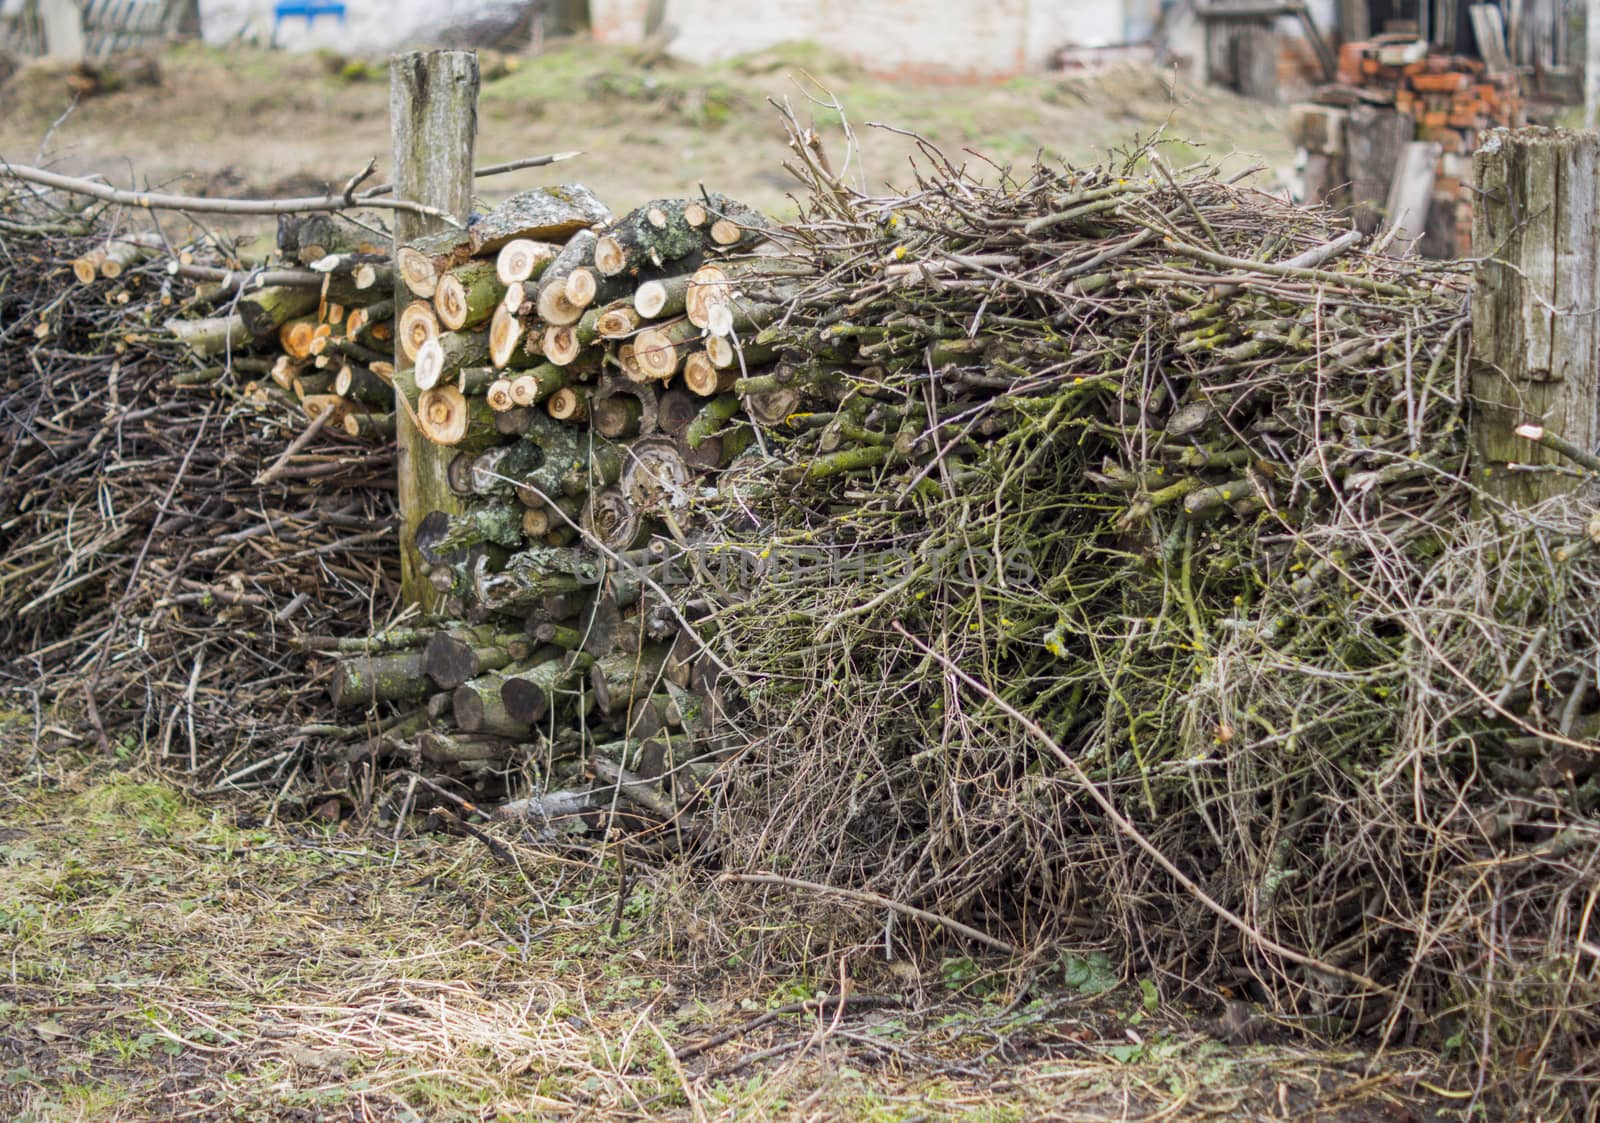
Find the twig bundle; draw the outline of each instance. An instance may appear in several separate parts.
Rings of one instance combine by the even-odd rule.
[[[1586,966],[1600,837],[1600,628],[1592,610],[1600,569],[1600,524],[1580,499],[1521,515],[1475,516],[1465,456],[1466,277],[1358,252],[1330,217],[1197,173],[1170,173],[1150,149],[1094,171],[1048,167],[986,185],[928,147],[926,170],[908,193],[870,198],[844,188],[812,148],[797,142],[810,199],[783,239],[814,276],[755,344],[782,352],[775,371],[733,389],[783,397],[776,409],[745,398],[766,454],[737,464],[690,532],[697,564],[744,547],[752,575],[720,593],[704,580],[690,586],[710,648],[741,682],[721,681],[745,748],[710,814],[726,863],[874,892],[1033,946],[1086,931],[1119,940],[1137,970],[1246,992],[1291,1022],[1332,1032],[1418,1035],[1481,1065],[1479,1085],[1524,1104],[1592,1104],[1596,988]]]

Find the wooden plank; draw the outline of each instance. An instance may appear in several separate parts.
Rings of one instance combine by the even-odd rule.
[[[1275,103],[1278,99],[1278,67],[1279,45],[1276,30],[1270,23],[1248,22],[1237,28],[1233,40],[1237,89],[1242,97]]]
[[[1600,125],[1600,0],[1587,0],[1586,59],[1584,81],[1585,115],[1585,127],[1593,129]]]
[[[1507,45],[1506,32],[1501,11],[1498,6],[1487,4],[1470,5],[1469,14],[1476,42],[1489,74],[1494,75],[1508,73],[1512,68]]]
[[[1414,125],[1410,116],[1389,109],[1359,104],[1350,110],[1346,128],[1346,168],[1350,183],[1350,201],[1356,226],[1366,234],[1374,234],[1382,225],[1393,176],[1403,148],[1414,136]]]
[[[1386,229],[1394,231],[1393,251],[1408,252],[1425,233],[1439,158],[1442,154],[1441,144],[1429,141],[1410,141],[1403,149],[1388,196]]]
[[[395,195],[437,207],[456,217],[463,227],[470,212],[479,83],[477,55],[469,51],[429,50],[400,53],[392,58],[390,99]],[[406,601],[431,612],[441,598],[428,581],[414,538],[420,520],[433,511],[460,513],[462,504],[449,486],[447,468],[453,451],[431,443],[416,427],[412,413],[418,396],[412,363],[396,341],[394,386],[397,396],[406,399],[396,410],[398,454],[397,479],[401,518],[402,589]],[[421,236],[450,229],[449,223],[401,211],[395,215],[395,250]]]
[[[1521,506],[1572,490],[1580,482],[1566,473],[1508,471],[1509,464],[1574,467],[1556,452],[1517,434],[1517,426],[1530,422],[1588,452],[1600,444],[1600,241],[1596,213],[1600,206],[1600,141],[1593,134],[1544,129],[1494,130],[1475,155],[1474,245],[1496,247],[1477,262],[1472,300],[1473,333],[1471,387],[1477,406],[1473,417],[1474,477],[1489,495]]]

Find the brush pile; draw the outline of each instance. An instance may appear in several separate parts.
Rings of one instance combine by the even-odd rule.
[[[1036,948],[1103,937],[1124,948],[1128,970],[1171,993],[1238,995],[1294,1027],[1430,1043],[1513,1116],[1591,1114],[1597,1101],[1595,904],[1600,898],[1600,522],[1593,488],[1521,515],[1474,496],[1466,466],[1467,280],[1465,272],[1360,253],[1333,218],[1200,173],[1168,173],[1152,150],[1094,171],[1052,167],[985,183],[931,151],[912,191],[875,198],[848,189],[804,142],[795,145],[810,191],[801,220],[781,232],[789,256],[811,274],[754,345],[777,353],[776,368],[733,389],[788,397],[729,423],[754,426],[761,453],[740,461],[677,522],[689,587],[678,603],[706,641],[734,756],[705,816],[724,866],[872,892]],[[765,889],[764,923],[785,900],[818,944],[843,939],[835,898]],[[881,948],[882,918],[863,916],[855,935]],[[927,935],[901,923],[896,930],[914,954]]]
[[[366,740],[369,730],[328,725],[320,667],[306,649],[368,631],[388,612],[396,593],[393,455],[383,444],[357,443],[332,427],[291,459],[280,454],[308,425],[301,407],[269,381],[275,358],[247,353],[243,336],[200,361],[164,327],[170,317],[230,320],[243,312],[237,286],[203,290],[169,266],[163,246],[117,228],[115,213],[0,179],[0,574],[0,684],[6,708],[26,714],[34,752],[81,733],[110,749],[186,773],[199,785],[282,790],[310,775],[316,788],[343,783],[341,740]],[[215,276],[237,261],[197,245],[183,250],[184,271]],[[331,778],[320,775],[324,760],[339,766]]]

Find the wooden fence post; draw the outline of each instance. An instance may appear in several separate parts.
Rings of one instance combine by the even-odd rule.
[[[1563,471],[1508,471],[1508,465],[1578,468],[1572,457],[1554,449],[1561,440],[1591,456],[1600,442],[1600,224],[1600,136],[1592,132],[1533,128],[1490,132],[1474,157],[1475,199],[1472,245],[1479,258],[1473,291],[1471,391],[1476,403],[1474,423],[1475,478],[1490,495],[1520,506],[1571,490],[1579,480]],[[1544,443],[1535,443],[1539,428],[1547,435]]]
[[[468,51],[430,50],[397,54],[391,62],[391,118],[395,195],[445,210],[464,225],[471,209],[479,72],[476,54]],[[402,586],[406,601],[432,611],[439,597],[426,578],[425,566],[413,542],[417,525],[432,510],[459,513],[461,504],[448,485],[447,470],[450,451],[429,441],[416,427],[405,404],[397,403],[397,484],[401,516]],[[422,235],[445,229],[444,221],[397,211],[394,223],[396,248]],[[400,346],[396,335],[394,390],[414,408],[418,394],[410,361]],[[397,271],[397,307],[411,300]]]

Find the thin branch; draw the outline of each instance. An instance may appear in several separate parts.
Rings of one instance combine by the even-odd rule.
[[[376,198],[367,195],[349,198],[342,194],[271,200],[222,199],[125,190],[84,178],[68,176],[36,168],[0,161],[0,167],[14,178],[116,204],[152,210],[170,210],[242,215],[275,215],[314,212],[337,212],[358,206],[408,212],[437,218],[459,228],[460,223],[444,210],[408,200]]]

